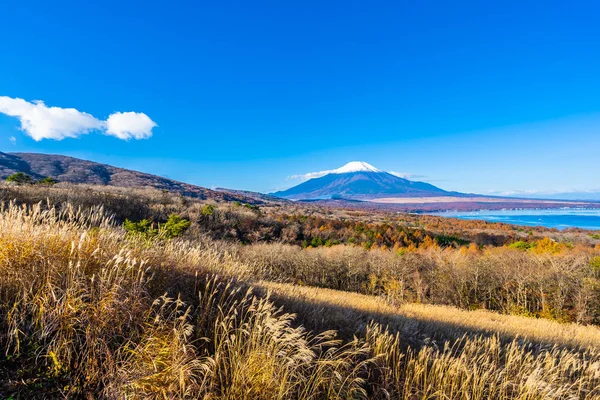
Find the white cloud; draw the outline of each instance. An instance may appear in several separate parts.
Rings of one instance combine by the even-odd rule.
[[[0,112],[10,116],[17,117],[21,123],[21,129],[28,135],[37,141],[44,139],[50,139],[61,140],[68,137],[73,138],[89,132],[89,131],[102,128],[103,122],[90,115],[71,108],[48,107],[41,101],[28,102],[22,99],[0,96]]]
[[[152,129],[157,125],[145,114],[132,112],[118,112],[111,114],[105,122],[87,113],[79,111],[73,108],[49,107],[45,105],[43,101],[35,101],[31,102],[18,98],[12,98],[5,96],[0,96],[0,113],[18,118],[21,124],[21,130],[36,141],[47,139],[61,140],[67,138],[75,138],[93,131],[97,131],[126,140],[133,138],[138,139],[150,138]]]
[[[333,173],[337,170],[324,170],[326,171],[312,172],[304,174],[292,175],[287,177],[287,180],[300,180],[305,181],[310,179],[317,178],[327,175],[328,174]]]
[[[151,137],[153,128],[158,125],[153,121],[144,113],[128,112],[117,112],[110,115],[106,122],[106,134],[111,135],[124,140],[133,139],[145,139]]]
[[[387,171],[391,174],[404,179],[413,180],[426,178],[426,176],[425,175],[421,175],[410,173],[391,171]]]
[[[13,136],[12,135],[9,139],[10,142],[14,145],[16,145],[16,138]]]

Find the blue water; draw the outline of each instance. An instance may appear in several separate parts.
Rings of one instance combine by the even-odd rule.
[[[551,228],[563,229],[573,227],[594,230],[600,230],[600,209],[541,209],[539,210],[507,210],[460,212],[452,212],[454,211],[432,213],[429,215],[434,215],[471,220],[484,220],[492,222],[499,222],[511,224],[530,226],[541,226]]]

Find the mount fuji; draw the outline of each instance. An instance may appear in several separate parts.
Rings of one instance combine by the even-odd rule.
[[[340,199],[361,200],[396,197],[421,197],[444,196],[455,196],[459,193],[445,191],[428,183],[408,180],[378,169],[368,163],[360,161],[353,161],[335,170],[327,171],[326,175],[314,178],[286,190],[273,193],[275,196],[292,200]]]

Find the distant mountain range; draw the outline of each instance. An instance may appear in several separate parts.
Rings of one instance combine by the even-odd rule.
[[[212,190],[198,186],[158,176],[76,158],[59,155],[32,153],[0,153],[0,179],[4,180],[10,175],[17,172],[24,172],[36,180],[47,177],[51,177],[61,182],[96,185],[106,185],[124,187],[150,187],[196,198],[229,201],[238,201],[255,204],[261,200],[238,193],[234,194],[230,192]]]
[[[274,196],[292,200],[322,200],[331,199],[366,200],[380,198],[407,197],[462,196],[460,193],[446,191],[428,183],[408,180],[378,169],[368,163],[360,161],[353,161],[321,177],[311,179],[289,189],[273,193]]]

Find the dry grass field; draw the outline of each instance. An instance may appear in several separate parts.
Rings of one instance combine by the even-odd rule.
[[[58,208],[46,203],[29,206],[17,202],[0,207],[0,398],[217,399],[600,399],[600,353],[597,326],[559,322],[549,314],[546,319],[501,314],[483,310],[471,311],[434,304],[415,304],[411,296],[398,297],[377,288],[386,288],[386,280],[367,287],[376,268],[397,260],[388,271],[444,256],[452,260],[463,250],[424,249],[391,259],[385,251],[349,247],[306,249],[270,244],[243,246],[196,234],[203,219],[194,220],[189,233],[180,238],[129,232],[100,204],[77,208],[64,201]],[[557,253],[558,267],[577,260],[567,274],[557,270],[548,279],[562,278],[563,290],[573,290],[583,278],[589,304],[578,311],[595,308],[593,278],[595,250],[591,247],[579,254]],[[473,251],[445,271],[447,287],[468,275],[456,275],[470,265],[478,265],[481,257],[501,264],[505,253]],[[507,250],[522,267],[542,261],[540,272],[556,256]],[[283,267],[295,259],[293,266],[319,267],[300,286],[285,283],[293,280]],[[342,291],[317,287],[329,282],[334,287],[345,273],[360,290]],[[365,275],[349,273],[363,261],[375,268]],[[520,296],[529,293],[529,281],[523,281],[524,289],[514,291]],[[564,308],[570,307],[571,296],[564,296]],[[558,306],[558,297],[544,300]]]
[[[393,305],[384,298],[329,289],[263,281],[256,284],[256,287],[268,292],[273,296],[296,304],[296,312],[305,320],[316,320],[321,315],[335,314],[340,320],[336,324],[339,328],[349,332],[356,332],[364,328],[372,321],[385,325],[390,329],[401,334],[404,340],[414,342],[413,334],[418,332],[420,338],[436,338],[441,341],[458,339],[466,335],[498,336],[505,341],[516,339],[522,342],[531,342],[546,348],[556,346],[574,349],[600,349],[600,328],[591,325],[566,324],[542,318],[534,318],[500,314],[484,310],[465,311],[454,307],[425,304],[408,303]],[[304,309],[299,305],[306,305]]]

